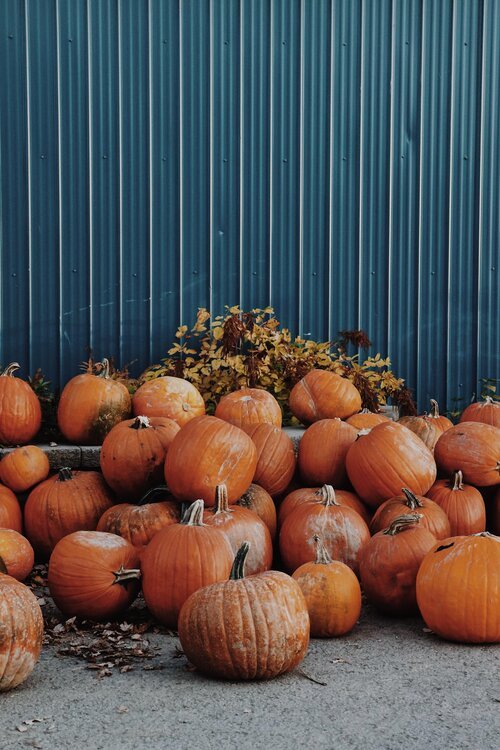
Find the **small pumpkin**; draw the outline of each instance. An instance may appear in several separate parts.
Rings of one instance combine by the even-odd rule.
[[[28,490],[48,477],[50,469],[49,461],[46,454],[42,450],[36,446],[31,445],[17,448],[6,455],[0,462],[0,481],[15,492],[21,493]]]
[[[296,507],[305,503],[314,503],[326,501],[328,497],[332,495],[338,504],[347,506],[353,509],[362,517],[366,524],[370,524],[371,516],[368,510],[361,500],[352,492],[345,490],[336,490],[330,485],[325,485],[321,487],[307,488],[299,488],[294,490],[285,497],[279,508],[279,513],[278,515],[280,527],[285,520]]]
[[[389,417],[379,413],[374,413],[367,409],[363,409],[358,413],[347,418],[346,422],[358,430],[365,429],[369,429],[383,422],[391,421]]]
[[[459,467],[463,474],[463,478],[467,483],[480,487],[500,484],[500,429],[491,425],[475,422],[461,422],[442,434],[435,447],[435,458],[439,469],[449,475]]]
[[[450,536],[467,535],[484,531],[486,527],[486,510],[484,501],[480,492],[472,486],[463,483],[463,476],[461,471],[455,471],[449,480],[437,480],[427,492],[427,497],[437,503],[446,513],[450,522]]]
[[[205,414],[205,403],[198,389],[186,380],[172,376],[163,376],[147,381],[139,387],[133,397],[133,411],[136,416],[141,415],[149,417],[160,417],[172,419],[181,427],[185,425],[191,420]]]
[[[281,428],[282,420],[281,408],[273,395],[265,390],[258,388],[243,388],[227,394],[221,398],[215,410],[215,416],[243,429],[251,425],[267,423]]]
[[[21,533],[23,526],[22,511],[16,496],[9,488],[0,485],[0,528],[9,528]]]
[[[356,576],[350,568],[342,562],[333,560],[317,534],[312,538],[316,546],[316,559],[301,566],[292,574],[292,578],[297,581],[305,598],[310,620],[310,633],[312,637],[338,637],[351,631],[359,618],[361,610],[361,592],[360,585]]]
[[[418,513],[422,516],[421,521],[421,526],[428,529],[436,539],[443,539],[450,536],[450,524],[447,514],[438,504],[427,497],[414,494],[407,488],[402,488],[401,494],[389,499],[379,506],[371,521],[370,528],[373,535],[389,527],[393,520],[403,514]]]
[[[276,536],[277,518],[276,507],[272,498],[267,491],[255,483],[252,483],[243,495],[237,500],[236,505],[243,507],[256,513],[264,522],[268,528],[273,542]]]
[[[313,369],[302,378],[292,389],[289,399],[289,407],[293,415],[305,424],[311,424],[322,419],[331,419],[337,417],[344,419],[351,416],[359,411],[362,405],[360,393],[350,381],[332,372],[318,369]]]
[[[398,420],[398,424],[404,425],[420,438],[429,449],[429,450],[433,451],[436,443],[442,433],[440,427],[436,424],[436,420],[432,419],[428,416],[424,416],[420,417],[416,416],[407,416]]]
[[[34,551],[31,545],[27,539],[15,530],[10,529],[0,528],[0,557],[3,561],[7,570],[7,574],[20,581],[24,581],[31,572],[34,565]]]
[[[28,383],[19,378],[14,377],[14,372],[20,368],[19,364],[15,362],[8,365],[0,374],[0,444],[7,445],[15,445],[28,443],[37,433],[41,426],[42,416],[40,403],[35,393]]]
[[[191,595],[183,605],[179,618],[179,639],[188,660],[208,676],[231,680],[253,680],[270,679],[295,668],[303,659],[308,648],[310,627],[306,603],[299,585],[292,578],[281,572],[269,571],[245,578],[243,570],[249,546],[244,542],[236,556],[228,580],[202,588]]]
[[[296,466],[296,460],[293,442],[283,430],[276,426],[266,423],[261,423],[243,427],[244,431],[250,436],[256,448],[257,454],[257,463],[253,480],[257,484],[264,488],[268,493],[274,497],[281,494],[289,484],[294,474]]]
[[[500,401],[495,401],[489,396],[487,396],[484,401],[472,403],[466,407],[462,413],[459,422],[478,422],[491,425],[500,428]]]
[[[435,423],[440,431],[442,433],[453,427],[453,422],[446,417],[440,414],[438,402],[434,399],[430,400],[431,407],[429,413],[423,415],[421,416],[426,416],[435,421]]]
[[[330,484],[336,487],[344,486],[347,480],[346,467],[345,463],[348,449],[356,441],[357,435],[356,429],[338,418],[332,419],[323,419],[313,423],[305,432],[300,440],[298,452],[298,465],[302,481],[307,485],[316,486],[326,484]]]

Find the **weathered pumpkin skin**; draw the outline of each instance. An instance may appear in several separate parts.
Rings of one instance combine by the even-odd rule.
[[[487,397],[484,401],[471,404],[465,408],[460,417],[460,422],[478,422],[491,425],[500,428],[500,402],[494,401],[491,397]]]
[[[427,529],[436,539],[443,539],[450,536],[450,522],[445,510],[430,498],[412,493],[405,487],[401,494],[389,499],[380,505],[373,517],[370,524],[371,533],[375,534],[388,528],[395,519],[403,514],[417,513],[421,515],[420,526]]]
[[[416,494],[424,495],[436,479],[436,463],[432,453],[417,436],[404,426],[391,421],[377,425],[366,434],[359,433],[357,441],[352,444],[347,453],[346,460],[347,473],[356,493],[369,505],[376,508],[384,501],[398,494],[402,487],[407,487]]]
[[[434,455],[439,469],[449,475],[458,468],[462,471],[464,480],[468,483],[478,487],[500,485],[500,429],[490,425],[477,422],[462,422],[448,430],[441,436],[436,445]]]
[[[305,503],[315,503],[325,501],[330,490],[334,492],[335,499],[338,504],[347,506],[359,513],[368,526],[370,522],[371,516],[366,507],[358,497],[352,492],[345,490],[334,490],[329,484],[322,487],[304,488],[298,488],[287,495],[279,507],[278,518],[280,527],[285,520],[296,507]]]
[[[0,573],[0,692],[11,690],[26,680],[33,670],[40,655],[43,637],[43,619],[40,607],[34,595],[31,590],[9,575]]]
[[[178,628],[181,645],[189,661],[204,673],[212,677],[230,680],[257,680],[270,679],[295,668],[303,659],[308,648],[310,627],[306,603],[299,585],[286,574],[275,571],[268,571],[257,575],[215,583],[197,591],[188,598],[181,609]]]
[[[125,503],[115,505],[105,511],[101,517],[97,526],[97,530],[115,534],[125,539],[142,552],[156,534],[165,527],[180,522],[180,507],[177,502],[167,500],[162,502],[146,503],[142,505],[136,505]]]
[[[351,416],[360,410],[362,405],[360,393],[349,380],[329,371],[313,369],[293,387],[289,399],[289,406],[292,413],[304,424],[311,424],[322,419],[331,419],[337,417],[344,419]]]
[[[358,430],[338,418],[320,420],[309,426],[300,440],[298,452],[298,467],[304,484],[314,486],[329,484],[335,487],[341,487],[345,485],[347,478],[345,462],[348,449],[356,440]]]
[[[252,511],[258,515],[264,522],[268,528],[273,542],[276,536],[277,522],[277,516],[276,507],[272,498],[266,490],[255,483],[252,483],[247,490],[238,500],[235,504]]]
[[[28,540],[18,532],[11,529],[0,528],[0,557],[4,563],[8,574],[19,581],[25,580],[32,570],[34,565],[34,551]]]
[[[262,423],[243,427],[244,431],[249,435],[255,445],[257,453],[257,464],[253,480],[257,484],[264,488],[270,495],[274,497],[280,494],[286,489],[294,474],[296,466],[295,452],[293,443],[287,434],[280,428],[270,424]]]
[[[477,533],[486,530],[486,512],[485,503],[479,490],[462,482],[462,472],[456,471],[449,480],[437,480],[427,492],[427,497],[437,503],[446,513],[450,522],[450,536],[459,536]]]
[[[103,443],[100,456],[100,466],[106,482],[121,499],[127,500],[141,497],[147,490],[156,486],[163,481],[165,459],[169,446],[180,429],[179,425],[171,419],[166,418],[138,416],[115,425],[106,437]]]
[[[181,428],[191,420],[205,414],[205,404],[202,396],[195,386],[181,378],[170,376],[163,376],[147,381],[137,390],[133,397],[133,407],[134,415],[144,415],[148,417],[164,417],[174,420]]]
[[[282,414],[280,406],[272,394],[262,389],[254,388],[242,388],[222,397],[215,410],[215,416],[243,429],[248,426],[266,423],[281,428],[282,420]]]
[[[14,450],[3,458],[0,463],[0,481],[12,490],[19,493],[24,492],[48,477],[50,469],[49,461],[46,455],[41,449],[36,446],[24,446]]]
[[[500,643],[500,537],[483,532],[475,535],[453,537],[439,542],[424,558],[417,574],[416,585],[417,600],[420,611],[428,627],[439,636],[448,640],[469,643]]]
[[[14,377],[13,373],[19,368],[18,363],[10,363],[0,375],[0,444],[7,445],[15,445],[24,444],[32,440],[41,427],[42,416],[40,403],[33,390],[28,383],[19,378]]]
[[[432,419],[428,416],[419,417],[413,416],[409,416],[398,419],[398,424],[405,426],[421,439],[428,448],[433,451],[436,443],[442,433],[440,427],[436,424],[436,420]]]
[[[371,412],[367,409],[363,409],[362,411],[347,418],[346,422],[358,430],[365,429],[370,429],[380,423],[391,421],[388,417],[382,414]]]
[[[22,534],[23,526],[22,511],[16,496],[9,488],[0,485],[0,528],[7,528],[12,529]]]

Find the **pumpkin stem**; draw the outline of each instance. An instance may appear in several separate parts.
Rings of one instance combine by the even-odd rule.
[[[109,361],[107,358],[103,358],[102,362],[98,363],[100,364],[102,368],[101,370],[97,376],[105,379],[109,379],[110,375],[110,366]]]
[[[416,524],[419,524],[421,518],[423,518],[423,514],[419,513],[412,514],[404,514],[396,518],[391,522],[390,526],[383,531],[383,534],[393,536]]]
[[[250,544],[248,541],[244,541],[241,545],[236,554],[234,559],[229,578],[229,580],[239,580],[244,578],[244,570],[246,558],[248,554],[250,548]]]
[[[324,545],[320,537],[316,534],[312,537],[316,547],[316,555],[315,564],[329,564],[333,562],[333,561],[328,551]]]
[[[326,507],[334,506],[338,506],[339,504],[336,500],[335,491],[333,486],[325,484],[320,490],[319,493],[322,499],[321,502]]]
[[[372,428],[368,428],[366,427],[358,431],[356,440],[360,438],[361,437],[368,435],[371,431]]]
[[[123,565],[121,565],[118,571],[114,571],[115,579],[112,584],[124,584],[131,580],[139,580],[141,577],[141,571],[138,569],[125,569]]]
[[[487,531],[483,531],[481,532],[475,533],[470,536],[481,537],[482,537],[495,540],[495,541],[500,542],[500,536],[491,533],[491,532]]]
[[[151,427],[151,424],[147,416],[137,416],[129,427],[136,430],[143,429]]]
[[[0,374],[0,376],[8,376],[12,377],[14,372],[19,369],[20,369],[20,364],[16,362],[13,362],[8,365]]]
[[[8,575],[8,571],[5,563],[2,557],[0,555],[0,574],[3,574]]]
[[[160,485],[155,487],[148,490],[142,497],[137,504],[138,506],[142,506],[151,502],[155,499],[160,500],[159,496],[162,496],[166,493],[170,493],[169,488],[165,485]]]
[[[203,526],[202,519],[204,507],[204,502],[202,499],[198,499],[191,504],[187,509],[183,515],[181,519],[180,523],[184,525],[199,526]]]
[[[227,489],[226,484],[216,485],[215,496],[215,504],[213,509],[214,515],[225,512],[231,512],[231,509],[229,507]]]
[[[432,418],[438,418],[440,415],[439,410],[439,406],[437,401],[433,399],[430,399],[431,408],[430,411],[429,416]]]
[[[411,510],[415,510],[418,508],[424,507],[424,505],[416,496],[416,495],[407,488],[402,488],[403,493],[407,499],[405,503]]]
[[[452,489],[455,490],[463,490],[463,475],[461,470],[458,470],[453,473],[452,480],[453,484]]]
[[[484,400],[484,404],[492,404],[493,402],[493,398],[491,396],[487,395]]]
[[[58,474],[58,481],[62,482],[69,481],[73,479],[73,473],[71,468],[69,467],[63,467],[59,469]]]

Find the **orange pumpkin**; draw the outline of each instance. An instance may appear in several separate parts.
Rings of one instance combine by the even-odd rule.
[[[31,545],[27,539],[15,530],[10,529],[0,528],[0,557],[3,561],[8,574],[19,581],[23,581],[32,571],[34,564],[34,551]]]
[[[360,394],[356,387],[348,380],[330,371],[313,369],[293,387],[289,399],[289,407],[293,415],[306,425],[324,419],[331,419],[337,417],[344,419],[358,412],[361,408],[362,403]]]
[[[0,463],[0,481],[15,492],[24,492],[40,482],[47,478],[50,470],[49,461],[46,454],[36,446],[30,445],[15,449],[4,457]]]
[[[170,445],[165,465],[165,480],[172,494],[180,501],[190,502],[195,498],[203,499],[208,507],[214,504],[216,487],[222,484],[226,485],[229,503],[235,503],[248,488],[254,478],[257,462],[257,451],[251,438],[241,429],[215,417],[203,416],[192,420],[181,429]]]
[[[495,427],[500,428],[500,402],[494,401],[491,397],[487,396],[483,402],[472,403],[464,409],[460,418],[460,422],[478,422],[495,426]]]
[[[371,521],[370,527],[371,533],[375,534],[389,527],[393,520],[403,514],[418,513],[422,516],[421,526],[428,529],[436,539],[442,539],[450,536],[450,523],[446,512],[436,503],[427,497],[416,495],[404,487],[401,494],[389,499],[379,506]]]
[[[265,423],[273,425],[280,428],[282,423],[282,415],[280,405],[271,393],[259,388],[247,388],[243,387],[222,397],[215,410],[215,416],[243,429],[248,426]]]
[[[370,429],[380,423],[390,421],[389,417],[379,413],[370,412],[368,409],[364,409],[360,412],[353,415],[347,419],[347,423],[359,430],[364,429]]]
[[[450,522],[450,536],[467,535],[484,531],[486,527],[486,512],[484,500],[480,492],[472,486],[463,483],[462,471],[455,471],[450,480],[437,480],[427,492],[427,497],[437,503],[446,513]]]
[[[426,416],[419,417],[413,416],[407,416],[398,420],[398,423],[406,427],[419,437],[430,450],[433,451],[436,443],[442,433],[442,431],[436,423],[436,420]]]
[[[202,396],[195,386],[181,378],[170,376],[163,376],[148,381],[139,387],[133,397],[133,409],[135,416],[144,415],[148,417],[165,417],[173,420],[181,427],[194,418],[205,414],[205,404]]]
[[[9,528],[21,533],[23,528],[22,511],[16,496],[9,488],[0,485],[0,528]]]
[[[424,558],[417,574],[416,585],[417,602],[421,613],[428,627],[435,633],[445,639],[468,643],[500,643],[500,538],[485,532],[473,535],[452,537],[437,544]]]
[[[102,363],[102,370],[99,375],[88,373],[81,374],[73,378],[67,383],[62,392],[58,408],[57,417],[59,428],[66,439],[73,443],[84,445],[101,445],[104,439],[114,425],[130,416],[131,408],[131,399],[127,388],[121,383],[109,376],[109,361],[105,358]]]
[[[66,536],[58,542],[53,551],[49,562],[48,587],[56,605],[66,616],[97,620],[106,620],[114,618],[126,610],[138,594],[140,574],[138,553],[136,548],[120,537],[113,534],[95,531],[78,531]]]
[[[173,420],[166,418],[138,416],[132,419],[121,422],[113,427],[104,440],[100,455],[100,466],[106,482],[118,496],[124,499],[138,499],[149,489],[163,482],[165,458],[168,448],[180,428]]]
[[[459,467],[466,482],[476,486],[490,486],[500,484],[500,429],[493,426],[476,422],[462,422],[443,433],[437,443],[435,449],[435,458],[439,469],[449,475]]]
[[[255,445],[257,453],[257,464],[253,481],[265,489],[270,495],[275,496],[280,494],[286,489],[294,474],[296,466],[295,450],[292,441],[286,433],[278,427],[265,423],[243,427],[244,431],[250,436]]]
[[[371,516],[367,508],[355,494],[346,490],[336,490],[330,485],[324,485],[323,487],[305,488],[298,488],[287,495],[279,507],[279,521],[280,527],[295,508],[305,503],[314,503],[326,501],[329,497],[333,497],[336,503],[349,507],[356,511],[363,519],[367,525],[370,523]]]
[[[237,500],[236,505],[243,507],[256,513],[264,522],[268,528],[273,542],[276,536],[277,518],[276,507],[273,500],[267,491],[262,488],[258,484],[252,483],[243,495]]]
[[[269,679],[293,669],[303,660],[309,643],[309,618],[304,597],[298,584],[283,572],[269,571],[245,578],[243,572],[245,557],[248,552],[248,544],[243,544],[236,556],[229,580],[200,589],[189,597],[182,608],[179,618],[179,636],[182,647],[189,661],[208,676],[231,680],[246,680]]]
[[[356,441],[357,435],[356,429],[338,418],[333,419],[323,419],[316,422],[307,429],[300,440],[298,454],[298,464],[301,477],[305,484],[316,485],[330,484],[336,486],[344,486],[347,479],[345,463],[348,449]]]
[[[316,546],[316,559],[301,566],[293,573],[292,578],[297,581],[305,598],[310,620],[310,632],[312,637],[335,637],[343,635],[351,631],[360,616],[361,608],[361,590],[357,577],[351,569],[343,563],[332,559],[318,535],[314,535],[313,539]]]
[[[41,427],[42,416],[40,403],[35,393],[28,383],[18,378],[14,377],[13,373],[21,366],[17,363],[10,363],[0,374],[0,444],[7,445],[25,444],[35,436]]]
[[[439,406],[437,401],[433,399],[430,400],[431,408],[429,413],[421,416],[426,416],[435,421],[435,423],[440,431],[442,433],[453,427],[453,422],[446,417],[440,414],[439,410]]]

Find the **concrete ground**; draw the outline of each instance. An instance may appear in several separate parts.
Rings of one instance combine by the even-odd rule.
[[[26,683],[10,693],[0,695],[0,750],[27,748],[93,750],[191,749],[302,748],[321,749],[446,750],[497,750],[500,746],[500,691],[499,648],[495,646],[469,646],[446,643],[425,630],[421,619],[391,620],[364,606],[360,622],[349,636],[335,640],[313,640],[301,670],[266,683],[225,683],[207,679],[189,668],[174,636],[150,631],[140,636],[150,648],[158,647],[158,653],[152,660],[136,660],[131,671],[122,672],[117,668],[91,670],[83,660],[58,654],[77,635],[71,632],[55,637],[44,649],[40,663]]]

